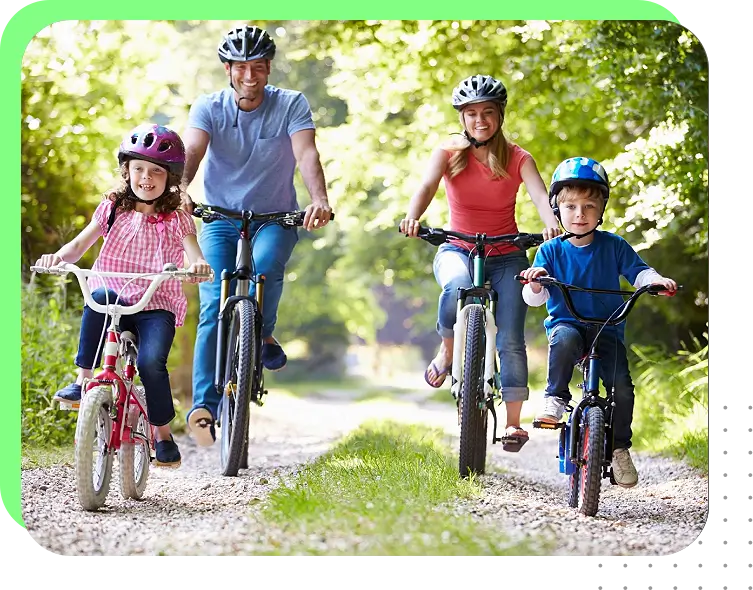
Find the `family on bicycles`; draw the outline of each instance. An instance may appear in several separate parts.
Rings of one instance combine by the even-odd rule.
[[[218,317],[223,299],[221,271],[235,268],[240,219],[226,223],[204,223],[199,236],[190,216],[196,206],[186,191],[203,160],[205,205],[223,210],[261,214],[298,209],[293,180],[297,166],[311,198],[300,223],[307,231],[323,228],[332,218],[310,107],[303,93],[268,84],[276,48],[271,36],[256,26],[242,26],[228,31],[217,49],[230,87],[198,98],[192,105],[183,137],[161,125],[141,125],[125,136],[118,154],[122,185],[104,197],[87,228],[55,253],[42,256],[36,265],[47,267],[78,260],[102,235],[104,243],[92,270],[158,273],[167,262],[182,267],[186,256],[190,271],[206,275],[214,269],[214,280],[199,284],[200,314],[194,353],[192,406],[186,418],[190,433],[201,447],[213,445],[222,396],[216,384]],[[568,312],[559,294],[531,281],[546,274],[586,287],[617,289],[622,275],[634,285],[660,284],[672,293],[678,285],[648,267],[622,237],[599,230],[609,195],[607,173],[599,163],[589,158],[568,158],[557,167],[548,191],[531,154],[507,139],[503,130],[508,93],[503,83],[491,76],[478,74],[465,79],[451,92],[463,132],[440,146],[431,155],[423,179],[411,200],[399,230],[410,237],[421,237],[420,220],[444,179],[453,231],[459,234],[512,237],[486,246],[481,258],[496,304],[493,309],[499,394],[505,405],[505,450],[519,451],[529,436],[521,424],[522,405],[529,398],[527,354],[524,330],[527,307],[546,304],[549,357],[545,409],[539,420],[559,422],[570,399],[568,385],[574,365],[585,348],[585,330]],[[123,324],[139,336],[138,368],[146,393],[149,421],[156,430],[156,458],[159,465],[178,466],[181,458],[169,428],[174,412],[166,363],[176,328],[184,322],[187,300],[178,284],[168,281],[161,285],[144,311],[124,317]],[[274,334],[286,266],[298,241],[297,229],[250,219],[254,272],[264,277],[264,310],[260,332],[260,362],[266,370],[277,371],[285,366],[288,358]],[[475,287],[468,265],[476,256],[474,243],[451,237],[438,250],[432,267],[440,289],[437,326],[441,346],[424,373],[426,384],[438,389],[452,373],[456,338],[457,292]],[[638,477],[629,454],[634,393],[623,340],[624,325],[606,330],[615,337],[600,339],[605,385],[616,390],[615,479],[624,487],[635,485]],[[85,307],[77,356],[78,378],[54,396],[61,401],[81,400],[83,384],[98,364],[105,317]],[[519,233],[515,216],[516,194],[523,183],[543,222],[542,234],[526,248],[543,241],[531,268],[523,247],[511,238]],[[91,278],[94,301],[137,300],[144,289],[139,281]],[[621,303],[620,297],[577,298],[587,314],[609,316]]]

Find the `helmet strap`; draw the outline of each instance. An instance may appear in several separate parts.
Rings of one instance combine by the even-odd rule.
[[[465,130],[463,134],[465,138],[469,141],[474,148],[484,147],[493,141],[499,133],[499,128],[488,140],[481,142],[477,140]]]

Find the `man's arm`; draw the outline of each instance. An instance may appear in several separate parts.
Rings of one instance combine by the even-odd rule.
[[[328,200],[324,175],[315,141],[315,131],[311,129],[305,129],[295,133],[291,136],[292,148],[305,185],[310,195],[312,202],[306,209],[303,226],[308,230],[317,229],[327,224],[330,220],[331,210]]]
[[[182,207],[190,213],[193,209],[193,203],[189,196],[185,191],[194,178],[208,147],[210,139],[210,135],[204,130],[196,128],[187,128],[183,134],[183,139],[186,152],[186,160],[181,184],[182,198]]]

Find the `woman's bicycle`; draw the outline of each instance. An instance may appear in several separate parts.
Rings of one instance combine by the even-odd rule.
[[[505,436],[497,437],[497,420],[494,402],[501,399],[501,382],[496,350],[496,338],[497,328],[495,317],[498,295],[485,279],[485,263],[488,246],[500,243],[511,243],[523,251],[540,244],[544,241],[541,234],[524,233],[494,236],[483,234],[472,235],[439,228],[420,227],[417,236],[437,247],[453,238],[475,245],[468,260],[473,287],[469,289],[459,289],[456,320],[454,331],[453,365],[451,371],[451,392],[458,405],[460,428],[459,461],[459,472],[462,477],[485,472],[487,446],[488,412],[493,416],[492,443],[521,444],[518,438]]]
[[[602,362],[597,350],[599,339],[605,326],[615,326],[625,321],[640,296],[646,293],[655,296],[666,291],[666,287],[659,285],[648,285],[633,291],[608,290],[584,288],[562,282],[551,276],[541,276],[530,280],[547,287],[554,286],[562,292],[567,307],[573,317],[590,329],[584,355],[577,364],[583,374],[583,382],[577,386],[583,390],[583,398],[573,407],[568,405],[566,410],[569,414],[566,422],[555,423],[533,421],[534,428],[551,429],[561,429],[559,440],[559,471],[569,477],[569,490],[568,503],[571,508],[579,508],[584,515],[594,516],[598,510],[602,479],[609,478],[612,484],[616,485],[611,466],[613,447],[613,415],[615,404],[613,392],[609,390],[605,397],[601,395],[599,384]],[[608,319],[581,316],[575,309],[570,290],[599,294],[617,294],[628,298]],[[526,281],[520,276],[515,276],[516,280]]]
[[[215,366],[215,386],[221,398],[219,412],[221,473],[226,476],[235,476],[240,468],[247,468],[249,433],[250,403],[262,406],[266,394],[261,356],[262,339],[261,335],[265,277],[255,272],[252,253],[253,240],[267,225],[276,224],[289,229],[303,224],[305,211],[278,212],[262,214],[246,211],[237,212],[215,206],[196,204],[192,214],[207,224],[220,220],[234,224],[233,220],[241,220],[236,257],[236,266],[234,270],[223,269],[221,275],[220,308],[218,320],[217,348]],[[250,227],[252,222],[263,222],[255,234],[251,236]],[[254,295],[249,295],[251,282],[255,285]],[[231,281],[235,281],[235,289],[231,295]]]
[[[104,347],[103,370],[84,382],[76,427],[74,459],[76,487],[79,502],[85,510],[93,511],[103,506],[109,493],[114,456],[118,455],[120,489],[123,498],[141,499],[145,490],[154,446],[154,433],[148,419],[144,387],[134,384],[138,351],[136,335],[127,331],[119,332],[119,323],[122,315],[130,315],[142,311],[162,282],[171,279],[184,280],[191,277],[211,278],[211,276],[192,273],[167,263],[161,273],[137,273],[99,272],[80,268],[70,262],[53,267],[30,267],[33,272],[63,276],[72,272],[77,278],[87,306],[95,312],[112,316]],[[115,277],[129,279],[151,279],[151,283],[139,301],[129,306],[116,303],[99,304],[93,299],[86,277]]]

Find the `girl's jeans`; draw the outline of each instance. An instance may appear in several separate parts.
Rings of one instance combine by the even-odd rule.
[[[632,434],[631,427],[634,403],[634,387],[630,376],[625,346],[613,331],[601,333],[597,347],[597,352],[601,358],[600,378],[606,390],[610,392],[613,385],[615,405],[613,415],[614,448],[630,448]],[[586,326],[565,323],[558,323],[548,333],[549,347],[548,369],[546,395],[559,397],[567,402],[572,398],[568,388],[576,362],[586,354]]]
[[[193,409],[201,407],[207,409],[216,419],[220,398],[214,384],[218,318],[220,306],[221,273],[225,269],[231,271],[235,269],[239,232],[227,222],[217,221],[202,226],[198,241],[205,258],[215,272],[215,281],[199,283],[200,314],[195,344],[193,371]],[[265,275],[262,338],[271,336],[275,327],[278,307],[282,292],[285,267],[298,240],[297,231],[272,224],[264,228],[256,237],[253,243],[253,259],[256,274]],[[252,238],[262,224],[257,222],[250,224],[250,234]],[[253,295],[255,285],[251,282],[249,294]],[[235,228],[240,228],[240,221],[234,222]],[[235,280],[231,284],[231,295],[235,287]]]
[[[527,306],[522,297],[522,284],[512,278],[530,266],[524,251],[486,258],[485,275],[498,295],[498,302],[495,316],[497,327],[496,347],[499,354],[502,392],[502,399],[506,402],[524,401],[528,399],[528,372],[524,328]],[[469,252],[453,244],[443,244],[439,248],[434,259],[433,267],[435,278],[443,290],[439,298],[437,332],[444,338],[452,338],[456,316],[458,288],[469,288],[473,286],[469,268]]]
[[[175,315],[170,311],[159,309],[143,311],[132,315],[122,315],[119,322],[120,331],[130,331],[138,337],[137,369],[145,390],[149,422],[156,427],[168,424],[175,415],[167,366],[168,357],[175,333]],[[102,346],[103,325],[105,321],[105,315],[96,312],[85,305],[81,324],[79,346],[75,362],[78,367],[90,370],[100,365]],[[114,303],[117,297],[116,291],[98,288],[91,294],[96,303],[105,304],[105,295],[107,291],[109,303]],[[111,318],[107,315],[107,327]]]

